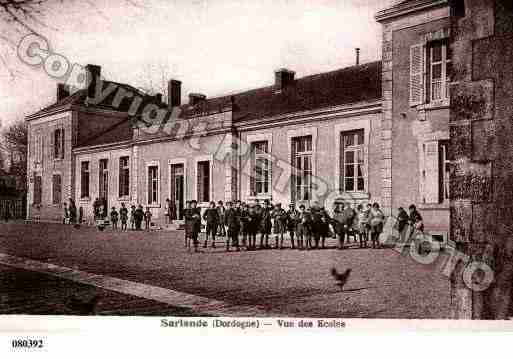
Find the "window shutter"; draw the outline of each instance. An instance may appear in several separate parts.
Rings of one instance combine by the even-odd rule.
[[[252,145],[251,152],[251,160],[250,158],[251,164],[250,187],[250,195],[252,196],[256,195],[256,147],[253,143]]]
[[[344,184],[345,179],[344,174],[345,174],[344,163],[345,145],[344,140],[344,136],[341,132],[339,138],[340,143],[339,164],[339,192],[343,192],[345,187]]]
[[[201,162],[198,162],[197,165],[197,200],[198,202],[202,202],[203,194],[203,185],[203,167]]]
[[[50,148],[51,154],[51,158],[56,158],[55,145],[56,130],[54,129],[51,136],[50,137],[51,141]]]
[[[423,201],[426,203],[439,203],[439,164],[438,141],[430,141],[425,143],[423,147],[424,151],[423,153],[424,157],[423,166]]]
[[[410,47],[410,106],[419,105],[423,103],[424,93],[424,48],[422,44],[418,44]]]

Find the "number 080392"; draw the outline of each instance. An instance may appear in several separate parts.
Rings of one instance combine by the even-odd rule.
[[[43,348],[43,340],[39,339],[15,339],[13,340],[12,341],[12,347],[15,348]]]

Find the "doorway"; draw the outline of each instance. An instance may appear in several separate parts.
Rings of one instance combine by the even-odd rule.
[[[171,203],[175,205],[176,211],[174,211],[176,214],[174,219],[183,220],[184,216],[185,189],[185,174],[184,167],[185,167],[183,163],[179,163],[175,164],[170,164],[170,185]]]

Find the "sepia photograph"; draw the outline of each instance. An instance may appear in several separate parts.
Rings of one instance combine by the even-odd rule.
[[[486,325],[512,330],[513,290],[513,3],[509,0],[192,0],[0,0],[0,332],[53,325],[73,319],[78,327],[103,318],[106,326],[132,317],[152,321],[154,329],[165,331],[173,328],[263,330],[295,329],[338,330],[367,325],[418,326],[462,328]],[[43,340],[12,337],[12,348],[44,347]]]

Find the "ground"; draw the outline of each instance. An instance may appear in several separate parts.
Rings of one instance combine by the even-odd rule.
[[[120,313],[133,314],[140,310],[142,314],[171,315],[206,315],[197,307],[183,307],[179,296],[190,294],[233,309],[233,315],[247,312],[247,308],[255,308],[259,315],[291,317],[395,318],[449,318],[449,280],[441,273],[446,255],[441,254],[436,262],[430,265],[417,263],[413,259],[390,248],[380,249],[363,249],[353,248],[341,251],[332,248],[324,250],[302,251],[288,249],[233,252],[227,253],[219,240],[217,249],[208,248],[197,254],[187,252],[183,244],[183,231],[137,232],[100,232],[90,227],[75,228],[56,224],[30,224],[10,223],[0,225],[0,253],[30,259],[87,272],[173,290],[177,299],[175,306],[171,300],[159,306],[153,301],[131,309],[126,298],[110,290],[101,289],[101,295],[119,302],[127,301],[126,307]],[[37,282],[39,286],[54,292],[51,302],[58,302],[75,291],[80,293],[94,291],[92,287],[52,278],[46,275],[25,273],[19,269],[10,274],[28,283]],[[340,271],[351,267],[352,273],[342,293],[329,272],[334,267]],[[19,291],[19,286],[13,289],[7,285],[0,290],[4,293]],[[109,313],[110,307],[100,305],[100,310]],[[30,312],[30,308],[19,307],[20,313]],[[6,271],[9,267],[0,267],[0,271]]]

